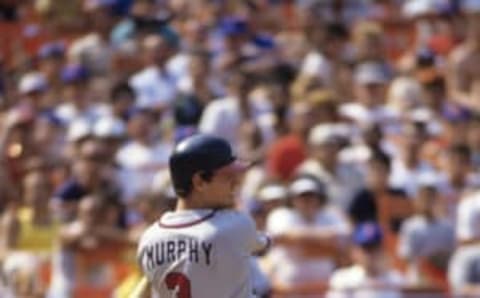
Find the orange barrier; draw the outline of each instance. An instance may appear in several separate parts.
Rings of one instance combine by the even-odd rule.
[[[74,291],[74,298],[98,298],[111,297],[116,287],[131,273],[135,270],[134,259],[135,254],[133,250],[126,247],[119,247],[118,245],[108,244],[98,249],[87,251],[82,251],[78,252],[75,258],[76,284]]]

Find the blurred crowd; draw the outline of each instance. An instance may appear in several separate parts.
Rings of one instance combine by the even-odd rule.
[[[176,142],[199,131],[227,138],[240,158],[252,162],[239,189],[238,208],[250,213],[260,229],[273,236],[275,245],[267,255],[252,260],[257,292],[282,297],[390,297],[447,297],[480,297],[480,0],[109,0],[1,0],[0,5],[0,288],[1,298],[127,297],[141,275],[135,267],[135,247],[143,229],[176,204],[169,179],[167,158]]]

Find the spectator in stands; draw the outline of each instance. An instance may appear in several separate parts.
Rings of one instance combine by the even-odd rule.
[[[325,284],[336,265],[336,258],[343,250],[350,233],[350,226],[343,212],[335,206],[329,203],[325,186],[313,176],[300,176],[292,181],[289,187],[290,201],[292,208],[280,208],[271,212],[267,219],[266,231],[272,234],[279,247],[270,253],[269,260],[272,264],[269,274],[274,286],[280,290],[291,291],[306,289],[314,289]]]
[[[27,251],[37,253],[49,253],[53,246],[53,241],[57,235],[57,224],[51,212],[48,200],[51,192],[51,186],[48,180],[48,176],[45,176],[43,172],[36,170],[26,175],[23,182],[23,206],[18,209],[16,216],[11,217],[11,222],[4,222],[6,230],[5,236],[12,241],[7,249],[14,251]]]
[[[133,242],[123,230],[113,226],[107,222],[103,212],[107,206],[104,198],[97,196],[87,196],[81,198],[78,208],[78,215],[75,220],[62,226],[60,230],[59,239],[59,246],[54,254],[53,263],[53,273],[49,296],[53,298],[59,297],[70,297],[76,293],[79,279],[84,278],[88,278],[88,276],[77,276],[80,274],[89,274],[88,270],[85,272],[81,270],[79,262],[82,257],[86,258],[84,262],[88,262],[88,255],[94,255],[101,252],[106,247],[110,254],[119,253],[122,249],[122,245],[127,245]],[[102,266],[102,264],[98,264],[99,260],[97,260],[97,266]],[[83,263],[85,266],[89,263]]]
[[[363,180],[359,171],[351,164],[342,162],[339,158],[339,153],[343,145],[345,139],[348,138],[349,130],[348,126],[341,124],[320,124],[311,129],[309,134],[308,141],[310,148],[310,157],[301,164],[298,169],[298,173],[303,174],[312,174],[325,184],[327,195],[329,202],[345,210],[346,210],[356,192],[363,187]]]
[[[390,158],[384,153],[374,151],[368,162],[367,173],[367,183],[366,187],[355,194],[348,211],[351,220],[357,225],[367,222],[375,222],[382,227],[384,242],[387,254],[393,260],[396,256],[396,239],[401,225],[403,221],[412,214],[412,205],[410,200],[402,189],[397,189],[390,187],[388,181],[391,171],[391,163]]]
[[[452,291],[477,297],[478,267],[476,236],[476,194],[480,187],[480,139],[477,110],[480,91],[478,63],[480,1],[476,0],[324,0],[278,1],[145,0],[23,1],[3,0],[0,6],[0,259],[8,285],[17,297],[41,288],[36,271],[15,271],[16,265],[33,264],[28,258],[14,257],[7,250],[24,242],[22,232],[7,233],[16,220],[18,227],[28,226],[33,240],[42,235],[46,238],[35,242],[47,246],[54,227],[43,222],[22,199],[32,197],[55,210],[49,214],[74,231],[85,221],[85,209],[96,209],[95,204],[81,204],[87,196],[101,197],[101,219],[94,225],[122,230],[123,236],[138,235],[162,202],[138,195],[152,190],[170,198],[171,183],[166,165],[173,144],[198,130],[227,138],[239,156],[253,162],[240,186],[237,208],[250,211],[260,227],[267,226],[266,217],[284,212],[297,221],[284,227],[281,219],[277,249],[299,254],[306,271],[289,271],[293,262],[275,261],[275,278],[286,279],[309,274],[320,263],[344,266],[347,261],[324,253],[330,249],[317,243],[315,221],[307,223],[309,218],[336,217],[334,230],[345,225],[341,210],[333,217],[330,203],[346,212],[356,226],[373,221],[383,229],[382,253],[356,245],[355,264],[376,263],[365,256],[387,255],[395,269],[405,269],[399,255],[411,263],[419,259],[443,266],[447,258],[423,257],[440,240],[437,234],[448,223],[456,225],[455,236],[459,243],[448,269]],[[322,180],[326,195],[300,194],[289,197],[286,208],[279,198],[263,195],[263,187],[290,185],[303,172]],[[101,250],[66,249],[56,255],[54,264],[82,261],[86,250],[103,269],[94,272],[117,272],[102,265],[123,250],[118,247],[102,254],[109,241],[91,232]],[[82,285],[78,297],[112,297],[113,288],[100,288],[98,283],[116,274],[98,274]],[[276,280],[266,281],[256,274],[253,280],[266,290],[270,281],[289,298],[300,294]],[[435,188],[421,184],[424,173],[432,173],[440,179]],[[397,234],[402,222],[404,227],[401,252],[398,256]],[[344,242],[335,244],[339,253],[351,247]],[[85,279],[78,275],[68,281],[80,285]],[[417,233],[429,234],[417,242]],[[261,265],[269,270],[268,257]],[[54,287],[62,280],[56,273]],[[0,284],[0,297],[7,295]],[[440,207],[425,207],[429,202]]]
[[[408,262],[408,271],[407,276],[409,283],[424,286],[433,286],[441,288],[446,288],[446,271],[449,258],[453,251],[455,244],[454,227],[452,223],[443,217],[439,212],[439,198],[440,177],[433,173],[427,173],[418,177],[419,181],[419,188],[414,202],[415,208],[415,214],[406,220],[402,225],[398,247],[398,252],[399,256]]]
[[[475,1],[468,0],[462,2],[462,10],[465,14],[467,23],[465,31],[466,35],[465,41],[452,51],[450,57],[448,74],[449,74],[450,91],[455,101],[463,106],[467,107],[472,110],[479,111],[479,105],[475,98],[479,88],[477,82],[480,75],[475,66],[479,58],[476,48],[479,46],[480,38],[480,28],[479,24],[480,20],[479,14],[480,10],[480,5]]]
[[[171,149],[171,145],[166,138],[159,138],[155,120],[155,116],[151,110],[143,108],[137,108],[132,111],[129,117],[127,128],[127,133],[129,140],[121,146],[116,154],[116,162],[121,168],[121,179],[124,191],[123,196],[123,200],[127,203],[131,202],[136,195],[144,189],[150,187],[156,172],[166,167]]]
[[[402,289],[405,285],[404,277],[398,272],[390,268],[385,258],[384,252],[382,248],[383,233],[379,225],[371,222],[367,222],[361,224],[356,227],[353,233],[353,239],[352,256],[353,264],[349,267],[337,269],[331,277],[329,283],[330,289],[326,297],[329,298],[344,298],[349,297],[353,294],[360,297],[385,298],[402,297]]]
[[[65,124],[69,125],[76,120],[83,120],[89,122],[93,122],[98,118],[100,113],[98,103],[91,98],[90,81],[90,74],[84,66],[80,64],[71,64],[64,67],[61,72],[61,78],[64,84],[64,102],[55,109],[55,113]]]
[[[213,134],[224,138],[230,142],[233,148],[238,148],[240,141],[240,128],[244,122],[250,120],[255,123],[256,118],[261,114],[270,111],[263,108],[260,103],[254,101],[251,94],[255,87],[257,87],[258,81],[254,73],[250,73],[243,70],[239,70],[231,75],[228,80],[228,88],[227,97],[215,100],[211,102],[206,106],[198,127],[201,132]],[[231,120],[226,123],[222,120],[227,118]]]
[[[53,201],[55,210],[55,214],[61,221],[68,222],[76,219],[77,208],[78,204],[83,197],[89,194],[93,194],[99,192],[108,192],[113,191],[114,187],[110,177],[105,177],[105,162],[109,160],[105,156],[105,148],[101,145],[97,143],[89,141],[82,144],[78,156],[75,156],[71,169],[71,176],[57,188],[53,196]]]
[[[480,219],[480,197],[478,191],[472,194],[465,195],[458,204],[455,230],[456,228],[457,247],[450,261],[448,273],[449,283],[452,291],[455,295],[476,296],[480,293],[480,275],[479,266],[480,262],[479,243],[480,236],[479,234],[478,223]]]
[[[169,110],[172,106],[173,101],[177,95],[178,78],[173,75],[167,67],[167,63],[174,53],[176,47],[171,40],[162,35],[156,34],[150,34],[142,40],[142,50],[145,61],[145,67],[130,78],[129,83],[135,91],[136,95],[136,106],[143,108],[150,108],[159,111]]]

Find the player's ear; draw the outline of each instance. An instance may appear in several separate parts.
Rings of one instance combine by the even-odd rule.
[[[200,172],[196,172],[192,177],[192,190],[202,191],[204,189],[206,181],[203,179]]]

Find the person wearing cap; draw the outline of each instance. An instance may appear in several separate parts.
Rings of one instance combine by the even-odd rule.
[[[66,130],[65,140],[67,143],[65,149],[64,155],[68,158],[72,159],[79,155],[80,148],[86,141],[92,138],[92,127],[89,122],[82,119],[78,119],[69,124]]]
[[[353,76],[357,95],[357,100],[362,104],[368,107],[372,107],[383,104],[386,96],[386,91],[385,89],[390,80],[390,75],[388,66],[379,62],[372,62],[363,62],[357,65],[356,65]]]
[[[39,71],[44,74],[49,85],[49,89],[46,97],[47,106],[57,105],[60,99],[61,101],[61,86],[60,73],[64,62],[65,46],[64,42],[58,41],[54,41],[43,44],[38,51],[36,56],[38,63],[38,67]]]
[[[110,156],[112,163],[116,153],[122,144],[124,139],[126,136],[126,126],[124,122],[118,119],[106,116],[99,119],[94,125],[92,130],[92,134],[99,142],[103,143],[106,148],[108,152],[107,156]]]
[[[273,210],[267,218],[267,224],[266,231],[272,235],[276,246],[268,256],[268,261],[271,265],[268,271],[274,287],[284,291],[294,291],[302,288],[316,289],[327,281],[336,266],[336,259],[350,233],[350,226],[347,219],[341,210],[328,203],[328,198],[324,185],[313,176],[299,176],[293,180],[289,186],[289,199],[291,208],[284,207]]]
[[[45,93],[49,87],[45,76],[39,72],[30,72],[22,76],[18,85],[18,91],[22,98],[22,104],[26,105],[35,112],[43,108],[45,103],[43,102]]]
[[[100,106],[92,101],[90,90],[90,73],[82,64],[70,64],[63,67],[61,74],[61,79],[64,85],[64,103],[56,106],[55,111],[56,116],[60,118],[64,123],[69,124],[74,121],[79,119],[83,119],[88,122],[92,122],[96,120],[101,112]]]
[[[225,17],[220,21],[218,30],[222,45],[221,53],[214,62],[218,69],[225,74],[233,70],[248,59],[245,57],[243,51],[249,40],[249,34],[250,34],[247,20],[238,16]]]
[[[466,37],[465,41],[453,50],[449,57],[448,72],[447,70],[449,87],[451,92],[452,99],[456,102],[464,106],[477,111],[480,111],[480,104],[477,99],[478,81],[480,77],[480,72],[477,66],[480,59],[480,54],[479,50],[480,44],[480,2],[473,0],[464,0],[460,6],[467,20]]]
[[[351,130],[349,126],[345,124],[319,124],[311,129],[308,138],[308,144],[310,149],[309,156],[297,169],[297,174],[312,174],[325,184],[329,202],[345,210],[356,191],[363,187],[364,183],[363,179],[359,171],[354,164],[343,162],[339,157],[340,152],[343,148],[350,137]]]
[[[418,178],[419,182],[417,194],[414,203],[415,213],[403,222],[400,233],[398,245],[398,254],[403,260],[407,261],[408,269],[407,277],[411,285],[415,285],[432,286],[447,289],[446,273],[448,261],[453,251],[455,244],[455,234],[453,224],[445,218],[439,213],[440,201],[441,177],[435,172],[421,174]]]
[[[259,188],[254,199],[252,199],[247,203],[247,207],[252,216],[256,222],[257,229],[261,230],[265,230],[267,217],[274,210],[282,207],[286,205],[288,196],[288,191],[283,185],[274,183],[267,183]]]
[[[382,125],[382,130],[386,131],[395,130],[398,125],[400,112],[388,105],[386,101],[387,92],[390,80],[390,76],[388,66],[379,62],[364,62],[355,66],[354,77],[354,90],[355,100],[342,104],[339,108],[339,114],[345,118],[351,120],[359,126],[378,125]]]
[[[388,265],[382,248],[383,232],[378,224],[371,222],[365,222],[355,227],[352,238],[351,258],[353,263],[351,266],[337,269],[330,278],[329,285],[329,290],[325,298],[339,298],[358,297],[381,298],[398,298],[403,297],[401,290],[405,285],[405,280],[401,273],[391,269]]]
[[[279,184],[271,183],[272,184],[267,184],[260,188],[257,194],[256,199],[262,203],[265,209],[268,213],[273,210],[282,206],[285,204],[288,197],[288,191],[283,185]]]
[[[175,48],[171,41],[159,34],[152,34],[146,36],[142,41],[142,51],[146,64],[145,68],[136,73],[129,79],[129,83],[135,91],[137,96],[136,101],[136,106],[146,108],[150,108],[160,110],[170,109],[173,102],[178,92],[177,88],[178,82],[178,78],[173,75],[167,66],[168,62],[174,54]]]

